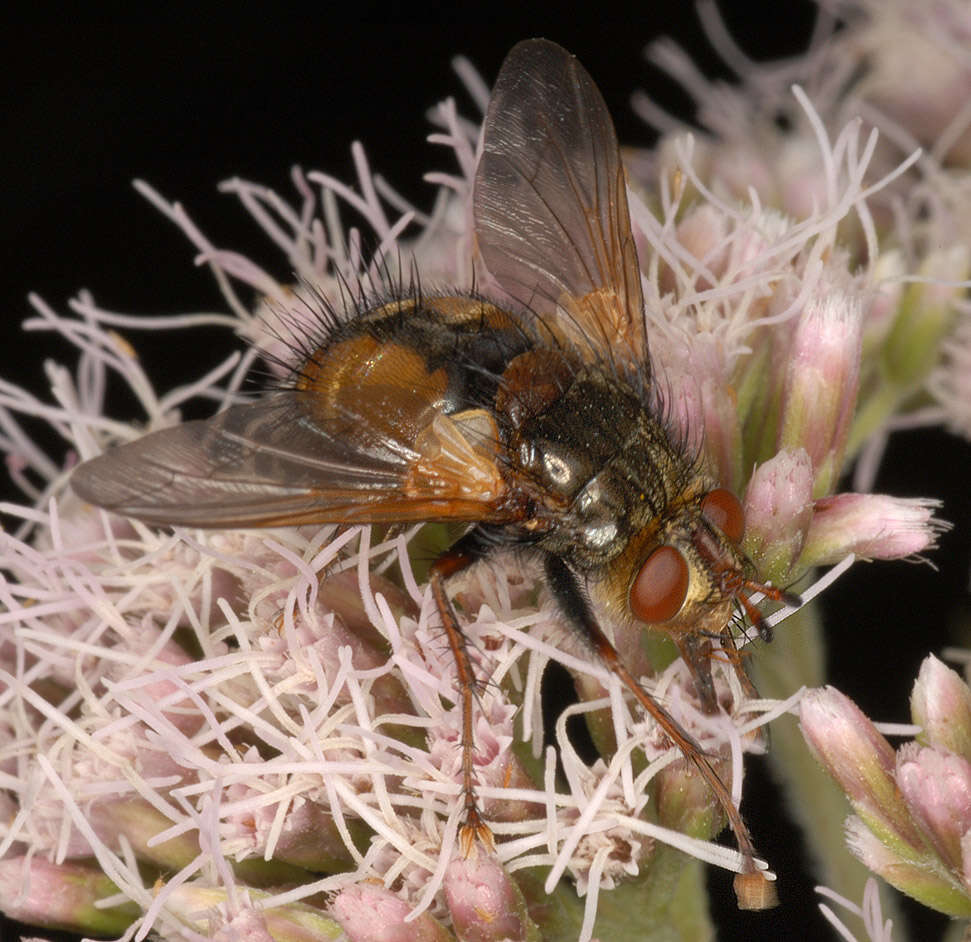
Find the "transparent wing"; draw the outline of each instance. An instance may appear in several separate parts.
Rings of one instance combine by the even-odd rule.
[[[474,211],[478,247],[489,270],[506,291],[539,314],[557,316],[566,334],[591,356],[607,356],[647,369],[648,353],[639,267],[630,227],[625,178],[612,121],[600,93],[587,72],[574,57],[553,42],[537,39],[519,43],[507,56],[496,83],[486,117],[482,153],[475,178]]]
[[[251,404],[234,406],[208,420],[194,421],[147,435],[78,466],[72,478],[72,487],[81,498],[112,511],[154,524],[211,527],[267,526],[330,522],[360,523],[423,520],[503,520],[497,504],[508,490],[495,461],[497,434],[490,417],[479,410],[449,416],[414,394],[408,415],[342,413],[339,420],[320,422],[312,399],[295,391],[280,391]]]

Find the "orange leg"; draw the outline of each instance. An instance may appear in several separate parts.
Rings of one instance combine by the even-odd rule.
[[[456,546],[437,559],[430,569],[429,579],[435,600],[456,666],[462,706],[462,732],[461,736],[464,821],[460,833],[460,841],[465,857],[471,853],[476,841],[480,841],[490,849],[494,846],[491,832],[479,809],[476,796],[473,759],[475,746],[473,728],[475,689],[475,675],[461,627],[444,585],[448,577],[466,568],[475,561],[476,556]]]
[[[759,909],[777,905],[774,887],[759,871],[755,863],[756,851],[748,829],[727,788],[704,752],[691,735],[687,733],[666,709],[644,690],[622,662],[617,651],[598,625],[573,573],[561,559],[549,555],[546,560],[546,571],[550,587],[565,617],[580,631],[603,662],[621,681],[643,707],[658,723],[671,741],[697,769],[708,785],[725,814],[744,860],[743,869],[734,882],[740,908]]]

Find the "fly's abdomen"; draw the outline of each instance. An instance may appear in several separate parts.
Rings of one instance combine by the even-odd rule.
[[[363,313],[342,326],[310,356],[297,377],[295,387],[305,394],[315,420],[342,423],[366,409],[370,415],[387,415],[389,421],[425,424],[428,409],[448,415],[472,409],[493,407],[503,372],[511,360],[531,348],[532,340],[516,318],[496,306],[475,297],[447,296],[432,298],[402,298]]]

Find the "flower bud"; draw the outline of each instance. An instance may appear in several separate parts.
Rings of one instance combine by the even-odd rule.
[[[959,873],[962,865],[961,840],[971,828],[971,763],[952,753],[908,742],[898,751],[896,779],[913,817],[928,837],[939,856],[950,869]]]
[[[536,938],[538,930],[529,917],[526,903],[518,886],[494,856],[481,852],[471,856],[456,858],[449,866],[445,876],[444,890],[454,930],[459,939],[474,942],[493,942],[524,940]]]
[[[922,664],[911,695],[911,713],[913,722],[922,727],[922,733],[917,737],[919,741],[940,749],[948,750],[971,762],[971,691],[958,673],[948,667],[933,655],[929,655]]]
[[[57,865],[36,857],[13,857],[0,860],[0,911],[10,918],[37,925],[88,934],[111,936],[121,934],[140,913],[140,909],[134,902],[106,908],[97,907],[98,901],[117,894],[117,887],[99,870],[72,863]]]
[[[813,470],[808,454],[802,448],[792,451],[784,450],[756,468],[749,483],[745,498],[745,547],[748,554],[757,564],[760,574],[778,584],[787,582],[794,564],[800,555],[813,514],[812,490]]]
[[[846,821],[848,847],[863,863],[894,886],[928,906],[953,916],[971,917],[971,761],[943,748],[912,742],[900,747],[895,758],[889,745],[851,701],[833,689],[813,690],[802,700],[801,721],[806,742],[844,790],[857,814]],[[914,700],[919,703],[935,682],[948,687],[954,702],[955,686],[935,665],[924,662],[922,695]],[[968,708],[962,697],[958,698],[959,712]]]
[[[858,389],[862,327],[862,310],[859,298],[834,290],[823,298],[809,302],[796,325],[785,379],[778,445],[782,448],[806,448],[816,475],[814,493],[819,496],[831,493],[838,480]]]
[[[803,735],[812,752],[844,791],[856,812],[879,839],[907,860],[926,854],[925,842],[911,821],[907,807],[895,781],[895,756],[892,747],[854,703],[835,688],[825,687],[808,691],[800,706],[800,723]]]
[[[898,559],[914,556],[936,546],[938,535],[948,526],[932,513],[941,503],[927,499],[909,499],[878,495],[845,493],[815,501],[813,518],[807,534],[806,544],[799,562],[804,567],[835,564],[850,553],[869,559]]]
[[[426,911],[413,919],[407,919],[413,907],[406,901],[378,884],[358,883],[344,889],[333,900],[330,908],[334,917],[344,930],[350,942],[450,942],[454,942],[454,937]]]

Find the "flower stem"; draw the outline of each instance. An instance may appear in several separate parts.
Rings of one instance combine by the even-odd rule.
[[[704,864],[675,849],[658,844],[647,870],[641,877],[600,896],[596,932],[601,939],[628,940],[650,940],[654,942],[700,942],[714,938],[715,932],[709,917]]]
[[[794,719],[781,718],[773,724],[769,759],[776,778],[783,786],[789,813],[800,826],[818,879],[849,899],[861,899],[869,872],[847,849],[844,834],[844,821],[851,810],[844,795],[810,754]],[[824,684],[825,651],[818,605],[809,604],[788,618],[773,642],[752,659],[753,678],[761,694],[771,698],[785,698],[802,686],[812,687]],[[887,917],[900,924],[893,902],[884,899]],[[862,922],[850,927],[858,938],[864,938]]]

